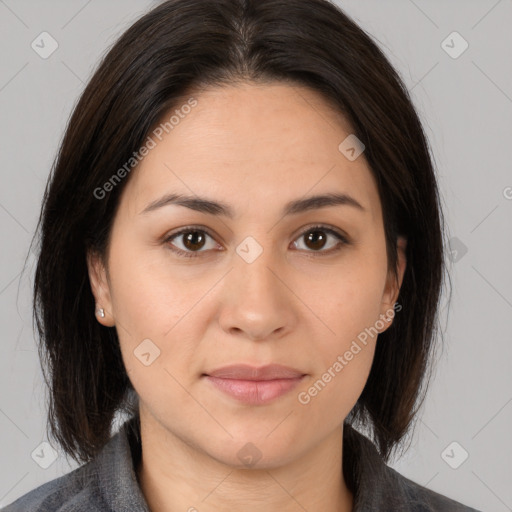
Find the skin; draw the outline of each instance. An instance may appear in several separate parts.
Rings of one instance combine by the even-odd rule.
[[[405,240],[399,239],[398,281],[388,270],[381,205],[377,187],[363,154],[351,162],[337,148],[352,131],[342,116],[311,89],[280,83],[205,89],[193,97],[199,102],[147,155],[128,179],[114,222],[106,262],[92,252],[88,258],[90,281],[98,306],[105,309],[105,318],[96,317],[104,325],[117,327],[125,367],[140,398],[141,431],[143,456],[138,472],[141,488],[153,512],[192,511],[261,511],[323,510],[333,512],[352,510],[353,498],[342,477],[342,424],[364,388],[372,364],[377,336],[369,337],[366,346],[307,404],[299,403],[298,394],[309,389],[350,346],[360,333],[386,316],[381,332],[392,324],[389,313],[397,299],[405,267]],[[268,404],[246,405],[218,391],[201,374],[235,362],[259,365],[278,363],[297,368],[307,375],[298,387]],[[169,192],[203,196],[229,204],[236,214],[233,220],[170,205],[141,214],[147,205]],[[364,212],[349,206],[331,206],[283,217],[281,211],[286,202],[312,195],[334,192],[351,194],[365,208]],[[337,238],[327,232],[324,245],[308,243],[307,229],[320,222],[346,235],[350,243],[340,246]],[[132,353],[144,339],[151,339],[161,354],[147,367]],[[237,254],[236,248],[250,235],[264,250],[251,264]],[[204,239],[189,245],[184,235],[165,242],[166,236],[190,225],[209,230]],[[250,441],[262,454],[258,462],[247,468],[236,455]],[[198,256],[189,259],[171,252],[171,245]]]

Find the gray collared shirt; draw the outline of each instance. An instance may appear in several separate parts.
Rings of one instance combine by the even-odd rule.
[[[93,460],[60,477],[46,483],[29,492],[4,508],[0,512],[151,512],[138,483],[135,469],[140,461],[141,451],[139,431],[133,418],[124,423],[120,429]],[[479,512],[474,509],[463,505],[413,482],[386,465],[371,441],[346,424],[344,430],[344,455],[343,470],[346,476],[350,473],[347,483],[354,495],[353,512],[432,512],[436,511],[457,512]]]

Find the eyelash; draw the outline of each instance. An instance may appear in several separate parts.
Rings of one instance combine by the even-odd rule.
[[[202,253],[208,251],[184,251],[171,245],[170,242],[174,239],[185,233],[196,232],[204,233],[212,238],[214,238],[208,231],[198,226],[187,226],[179,231],[171,234],[162,241],[169,245],[170,250],[180,256],[190,258],[198,257]],[[350,245],[349,240],[343,235],[330,227],[323,225],[315,225],[308,228],[300,234],[297,238],[299,238],[312,231],[319,230],[332,235],[337,238],[340,242],[338,246],[327,251],[305,251],[310,253],[322,255],[329,255],[342,249],[342,246]]]

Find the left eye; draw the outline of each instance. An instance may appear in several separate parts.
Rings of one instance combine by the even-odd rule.
[[[350,244],[348,239],[340,233],[324,226],[314,226],[301,233],[297,240],[303,239],[309,248],[314,250],[306,252],[321,253],[330,253],[341,249],[341,246]],[[188,227],[166,238],[164,242],[169,243],[171,250],[180,256],[189,257],[198,257],[196,253],[207,252],[203,250],[207,236],[213,240],[211,235],[202,229]],[[327,250],[323,250],[329,237],[338,240]],[[181,239],[182,248],[176,247],[172,242],[176,239]],[[299,248],[300,242],[294,241],[293,243],[294,247]],[[211,248],[216,248],[214,242]]]
[[[305,239],[310,246],[315,250],[311,252],[316,252],[329,253],[340,249],[342,245],[346,245],[349,243],[346,237],[332,229],[321,226],[316,226],[305,231],[299,236],[298,240]],[[337,241],[329,250],[321,251],[319,250],[324,248],[325,243],[329,236],[336,239]],[[297,248],[298,241],[293,243]]]

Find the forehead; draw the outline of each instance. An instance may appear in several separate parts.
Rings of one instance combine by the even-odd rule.
[[[168,192],[214,197],[232,205],[235,211],[255,202],[269,207],[269,199],[286,202],[303,196],[331,192],[346,193],[357,198],[368,210],[372,218],[379,215],[380,203],[375,181],[363,155],[351,162],[339,149],[339,145],[353,131],[344,117],[317,93],[305,87],[277,83],[268,85],[245,84],[207,89],[183,98],[161,120],[160,127],[176,112],[175,120],[171,129],[161,130],[160,140],[154,136],[155,145],[139,164],[126,188],[127,195],[136,195],[134,208],[140,211],[149,202]],[[186,105],[190,97],[196,101],[195,107],[180,110],[180,106]]]

